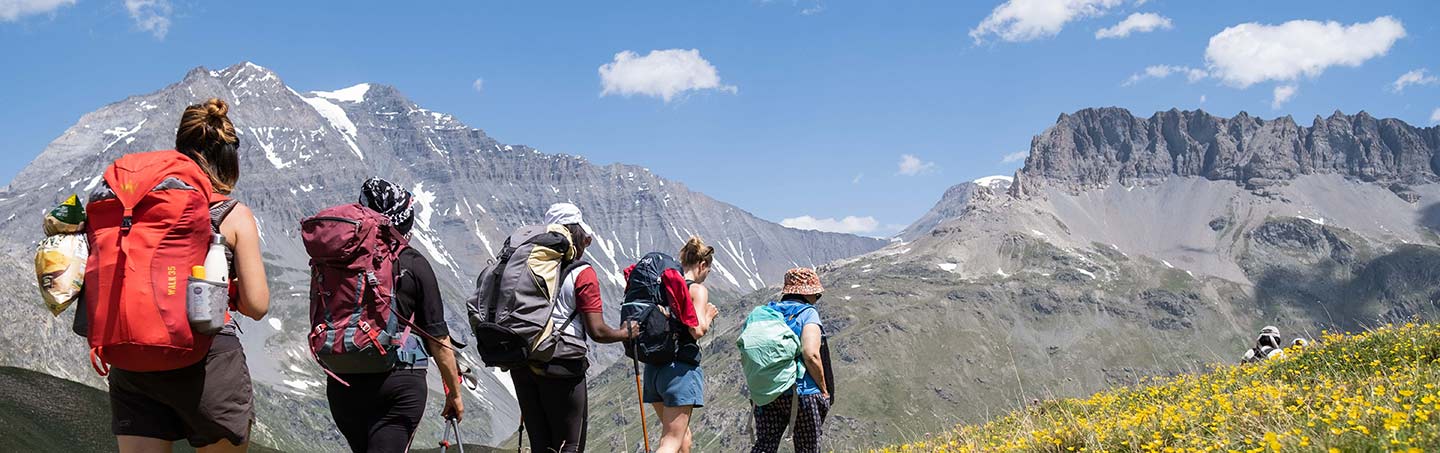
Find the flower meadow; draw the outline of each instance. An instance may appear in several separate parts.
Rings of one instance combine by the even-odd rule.
[[[1291,348],[1286,357],[1261,364],[1216,366],[1208,373],[1149,379],[1136,386],[1116,388],[1085,398],[1044,402],[982,425],[963,425],[950,432],[925,440],[875,450],[871,453],[932,452],[1369,452],[1373,451],[1440,452],[1440,325],[1413,323],[1383,326],[1357,335],[1325,333],[1321,341],[1307,349]]]

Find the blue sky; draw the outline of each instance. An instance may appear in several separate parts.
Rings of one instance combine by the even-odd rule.
[[[864,1],[758,0],[679,2],[215,2],[168,0],[16,0],[0,4],[0,180],[6,181],[81,115],[102,105],[174,83],[192,66],[222,67],[249,60],[270,68],[299,91],[338,89],[365,81],[391,84],[428,109],[447,112],[505,142],[585,156],[596,163],[633,162],[768,219],[855,219],[810,225],[874,235],[892,233],[925,212],[948,186],[981,176],[1010,173],[1022,163],[1004,158],[1027,150],[1030,140],[1063,113],[1094,106],[1121,106],[1143,115],[1159,110],[1201,108],[1227,117],[1243,110],[1266,118],[1293,114],[1303,126],[1315,115],[1363,110],[1425,126],[1440,122],[1440,2],[1390,2],[1103,0]]]

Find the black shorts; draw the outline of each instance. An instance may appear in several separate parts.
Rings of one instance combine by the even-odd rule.
[[[252,386],[244,352],[237,336],[222,334],[216,337],[204,360],[183,369],[155,372],[132,372],[113,368],[108,376],[112,417],[112,432],[118,436],[134,436],[174,441],[185,439],[194,447],[204,447],[226,439],[236,445],[246,444],[254,418]]]

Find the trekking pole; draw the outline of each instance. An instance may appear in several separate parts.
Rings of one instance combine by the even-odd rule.
[[[641,384],[641,374],[638,359],[638,348],[632,340],[632,360],[634,367],[635,378],[637,389],[637,399],[639,403],[640,416],[642,427],[642,435],[645,453],[651,452],[648,440],[648,425],[646,421],[645,411],[643,399],[643,392]]]
[[[439,443],[442,452],[448,452],[452,445],[457,447],[460,453],[464,453],[463,446],[463,442],[458,425],[458,420],[451,418],[447,418],[445,427],[442,430],[442,439]],[[455,444],[450,443],[451,435],[453,430]]]

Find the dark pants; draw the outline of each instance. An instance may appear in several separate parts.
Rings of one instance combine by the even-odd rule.
[[[351,386],[346,386],[330,378],[327,385],[327,393],[331,414],[341,434],[345,437],[353,452],[360,453],[404,452],[408,450],[424,412],[427,393],[426,370],[421,368],[396,370],[386,373],[351,375],[342,376]]]
[[[523,422],[531,444],[530,450],[537,453],[579,453],[585,450],[585,437],[588,424],[588,398],[584,377],[560,378],[535,375],[528,367],[520,367],[510,371],[516,394],[522,413]]]
[[[252,386],[244,352],[240,342],[235,335],[217,335],[205,359],[193,365],[176,370],[153,372],[133,372],[113,368],[108,378],[112,417],[112,432],[118,436],[135,436],[174,441],[185,439],[194,447],[203,447],[227,440],[236,446],[247,443],[254,418]]]
[[[785,431],[789,424],[794,395],[793,387],[774,401],[764,406],[755,407],[753,411],[756,437],[751,453],[777,453]],[[794,449],[796,453],[818,453],[822,431],[822,426],[830,408],[830,402],[819,394],[799,396],[794,433]]]

